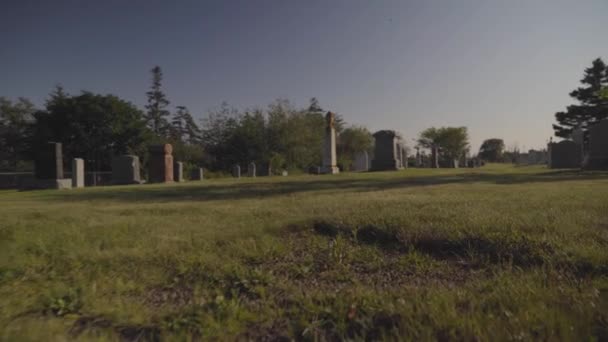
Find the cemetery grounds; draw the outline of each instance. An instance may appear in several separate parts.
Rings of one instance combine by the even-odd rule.
[[[65,191],[0,191],[0,340],[8,340],[199,340],[382,340],[608,340],[608,172],[586,172],[489,164],[481,169],[409,169],[397,172],[351,173],[329,176],[297,176],[207,180],[170,185],[117,186]]]

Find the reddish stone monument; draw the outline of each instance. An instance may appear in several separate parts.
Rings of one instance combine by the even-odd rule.
[[[173,163],[172,150],[172,145],[168,144],[162,145],[153,145],[149,147],[149,152],[150,156],[148,164],[148,178],[150,183],[166,183],[174,181]]]

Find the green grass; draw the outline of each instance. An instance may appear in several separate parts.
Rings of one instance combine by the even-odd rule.
[[[543,168],[490,165],[480,169],[431,170],[411,169],[397,172],[261,178],[219,179],[193,183],[92,188],[68,191],[0,192],[0,340],[17,340],[252,340],[286,338],[300,340],[382,339],[435,340],[608,340],[608,172],[551,171]]]

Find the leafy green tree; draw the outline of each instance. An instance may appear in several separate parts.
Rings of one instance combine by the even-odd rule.
[[[465,154],[469,151],[468,131],[466,127],[442,127],[438,128],[432,127],[421,132],[417,143],[422,147],[430,149],[435,146],[439,148],[442,157],[446,160],[460,159]]]
[[[91,166],[98,169],[109,168],[112,155],[131,153],[142,155],[145,149],[145,142],[151,138],[151,134],[145,125],[142,112],[130,103],[112,95],[101,95],[88,92],[84,92],[76,96],[70,96],[58,87],[46,103],[46,110],[35,112],[36,123],[34,127],[35,137],[35,147],[50,141],[62,142],[66,161],[77,156],[96,163]]]
[[[504,140],[496,138],[486,139],[482,144],[479,151],[478,156],[482,159],[489,162],[499,162],[503,161],[503,156],[505,148]]]
[[[162,69],[158,66],[156,66],[151,70],[152,74],[152,84],[150,90],[146,94],[148,98],[148,103],[146,106],[147,111],[145,118],[147,126],[159,137],[164,137],[168,135],[169,127],[168,118],[170,114],[169,110],[167,108],[170,102],[167,100],[166,96],[162,91]]]
[[[343,167],[350,168],[357,155],[355,154],[365,151],[370,151],[373,145],[373,136],[366,127],[353,125],[343,130],[338,137],[337,146],[337,151],[339,162]]]
[[[580,127],[586,133],[588,129],[596,123],[604,119],[608,118],[608,99],[602,97],[602,89],[608,85],[608,72],[606,64],[599,58],[593,61],[591,67],[585,69],[581,83],[583,86],[576,89],[570,93],[571,97],[579,102],[576,104],[568,106],[565,112],[557,112],[555,116],[557,123],[553,125],[556,136],[568,138],[574,129]]]
[[[34,119],[33,114],[35,111],[34,105],[28,100],[24,98],[20,98],[14,103],[10,100],[0,96],[0,169],[6,169],[14,171],[18,169],[19,162],[28,159],[27,153],[31,137],[31,127]]]

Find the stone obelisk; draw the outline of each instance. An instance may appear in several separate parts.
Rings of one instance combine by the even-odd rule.
[[[334,124],[335,122],[335,114],[329,111],[326,115],[326,127],[324,139],[323,156],[323,166],[321,172],[325,174],[339,174],[339,168],[337,167],[336,144],[336,136]]]

